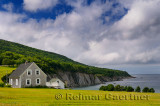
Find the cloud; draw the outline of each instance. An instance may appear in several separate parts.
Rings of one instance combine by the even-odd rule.
[[[58,0],[24,0],[24,9],[28,11],[35,12],[39,10],[45,10],[43,9],[53,8],[58,2]]]
[[[1,6],[9,12],[12,12],[14,7],[12,3],[7,3],[9,4],[3,4],[5,5]]]
[[[160,15],[159,8],[160,0],[136,0],[129,3],[129,6],[127,5],[129,9],[127,13],[119,20],[110,25],[103,23],[102,16],[106,11],[112,10],[114,15],[120,10],[124,15],[123,7],[114,7],[117,9],[113,10],[113,9],[112,4],[107,2],[102,4],[102,3],[96,1],[89,5],[84,5],[84,3],[79,1],[71,2],[73,1],[67,2],[74,7],[73,11],[69,13],[65,13],[57,16],[55,20],[51,19],[41,19],[39,22],[35,19],[30,18],[25,15],[11,13],[9,12],[0,12],[0,38],[21,43],[24,44],[41,49],[59,53],[80,62],[91,65],[108,65],[112,64],[116,65],[127,64],[156,64],[160,63],[160,41],[159,43],[160,35]],[[36,11],[42,9],[48,8],[49,6],[39,8],[37,4],[34,8],[27,9],[30,11]],[[112,21],[111,17],[107,17]],[[22,21],[27,18],[27,21]],[[123,3],[122,5],[127,6]]]
[[[131,8],[125,16],[120,20],[116,22],[109,28],[107,32],[103,33],[103,41],[99,42],[97,42],[98,46],[100,44],[102,45],[101,50],[103,50],[105,55],[113,52],[119,54],[119,55],[118,59],[111,62],[106,59],[106,63],[109,64],[145,64],[160,63],[158,53],[160,53],[159,48],[160,43],[159,43],[158,39],[160,39],[160,34],[159,30],[160,26],[159,20],[160,18],[159,5],[160,1],[159,0],[151,1],[147,1],[143,0],[141,1],[137,1],[132,4]],[[103,49],[108,49],[104,51]]]

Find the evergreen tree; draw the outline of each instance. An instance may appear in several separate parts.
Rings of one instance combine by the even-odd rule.
[[[114,90],[117,91],[121,91],[121,86],[120,85],[116,85]]]
[[[113,84],[109,84],[107,87],[107,91],[114,91],[114,85]]]
[[[137,86],[137,89],[136,87],[135,92],[141,92],[141,90],[139,86]]]
[[[149,88],[147,87],[143,87],[145,88],[141,91],[144,92],[149,92]]]
[[[124,86],[122,86],[120,87],[121,91],[126,91]]]
[[[133,92],[134,91],[133,87],[129,86],[128,86],[126,90],[128,92]]]
[[[124,89],[124,91],[127,91],[128,86],[125,86]]]
[[[154,88],[150,88],[149,91],[150,92],[154,93],[155,92]]]

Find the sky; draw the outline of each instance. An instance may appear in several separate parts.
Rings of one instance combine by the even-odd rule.
[[[160,6],[160,0],[0,0],[0,39],[16,42],[36,48],[61,54],[66,56],[76,61],[89,65],[108,68],[121,69],[126,71],[132,74],[160,74]]]

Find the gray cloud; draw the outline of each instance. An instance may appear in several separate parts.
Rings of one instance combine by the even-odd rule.
[[[28,11],[35,12],[39,10],[42,10],[54,7],[58,2],[58,0],[24,0],[24,9]]]

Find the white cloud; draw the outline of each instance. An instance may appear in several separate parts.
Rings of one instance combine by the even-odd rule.
[[[58,0],[24,0],[24,9],[32,12],[36,12],[38,10],[42,10],[54,7],[58,2]]]
[[[0,12],[0,38],[4,39],[18,42],[34,47],[58,53],[65,55],[71,58],[80,62],[92,65],[125,64],[149,64],[160,63],[160,41],[159,43],[160,35],[160,13],[159,8],[160,0],[136,0],[130,4],[130,8],[127,14],[120,20],[116,22],[110,26],[104,24],[100,18],[102,14],[106,11],[111,8],[110,4],[102,4],[95,2],[89,6],[83,5],[79,2],[71,2],[72,6],[74,6],[74,10],[67,14],[65,13],[59,16],[54,20],[48,19],[44,19],[39,22],[31,18],[26,22],[21,21],[27,16],[5,12]],[[35,11],[40,8],[35,8],[30,11]]]
[[[12,12],[14,7],[12,3],[7,3],[9,4],[4,4],[2,7],[7,10],[7,11]]]

